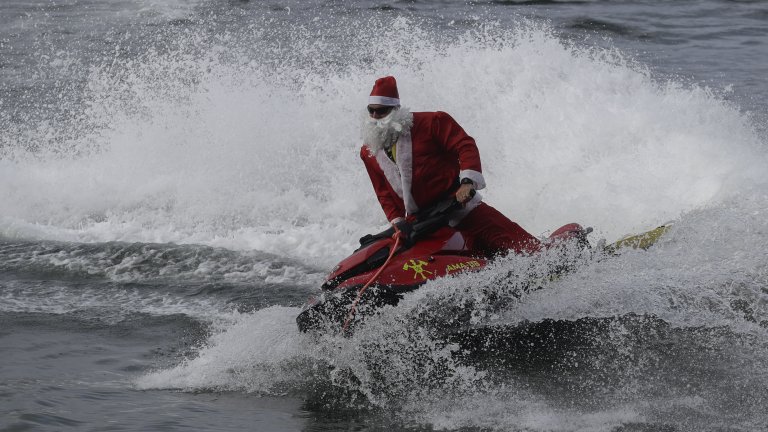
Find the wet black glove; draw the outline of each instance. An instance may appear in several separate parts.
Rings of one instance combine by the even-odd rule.
[[[400,241],[407,246],[411,246],[413,242],[412,241],[413,225],[405,219],[394,224],[399,232]]]

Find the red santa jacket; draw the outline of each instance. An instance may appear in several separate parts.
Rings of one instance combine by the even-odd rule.
[[[462,178],[470,178],[475,184],[477,190],[486,187],[482,173],[479,152],[475,142],[449,114],[442,112],[413,112],[413,125],[409,131],[404,131],[397,142],[396,155],[396,165],[382,149],[373,155],[367,145],[363,145],[360,155],[365,165],[378,199],[389,221],[417,213],[420,208],[426,208],[455,190],[457,181]],[[454,225],[479,204],[482,199],[479,193],[453,218],[450,224]]]

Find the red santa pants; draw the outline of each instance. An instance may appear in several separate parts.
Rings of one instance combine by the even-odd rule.
[[[516,223],[510,220],[493,207],[482,202],[474,209],[455,227],[465,238],[473,239],[473,249],[480,251],[489,256],[498,253],[504,253],[511,250],[519,254],[538,252],[541,248],[541,243],[538,239],[527,232]]]

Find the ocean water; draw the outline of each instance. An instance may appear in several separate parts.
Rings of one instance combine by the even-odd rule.
[[[0,430],[184,430],[727,431],[768,430],[768,188],[768,4],[756,1],[348,1],[40,1],[0,3]],[[541,274],[541,260],[511,256],[484,271],[432,282],[371,319],[351,337],[299,334],[294,320],[306,298],[318,291],[324,274],[356,247],[357,238],[386,224],[358,157],[360,120],[373,80],[387,73],[397,76],[402,103],[415,111],[442,110],[451,113],[478,142],[488,185],[485,200],[538,236],[571,221],[594,227],[592,244],[673,222],[672,228],[653,249],[583,263],[572,273],[522,297],[518,287]],[[466,312],[485,345],[472,349],[438,331],[451,326],[458,310]]]

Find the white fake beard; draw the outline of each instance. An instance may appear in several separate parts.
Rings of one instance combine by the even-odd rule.
[[[364,116],[361,127],[361,136],[364,142],[369,148],[373,155],[382,149],[388,149],[398,140],[403,130],[409,130],[413,124],[413,118],[412,114],[408,108],[395,108],[390,114],[383,118],[379,119],[375,119],[370,117],[367,111],[364,112]]]

